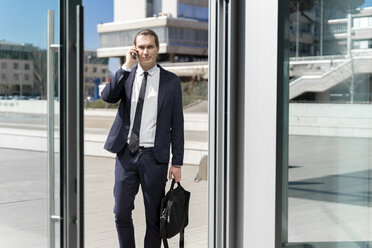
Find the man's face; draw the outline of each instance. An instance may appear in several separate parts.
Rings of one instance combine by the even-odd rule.
[[[151,69],[156,64],[156,60],[159,49],[160,48],[156,47],[155,39],[153,36],[149,35],[138,35],[136,39],[136,49],[138,53],[138,56],[139,62],[142,68],[146,70]]]

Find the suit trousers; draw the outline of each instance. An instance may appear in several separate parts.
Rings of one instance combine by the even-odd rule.
[[[161,201],[165,193],[165,187],[167,179],[168,164],[159,164],[155,159],[153,148],[140,148],[136,154],[131,154],[127,144],[123,150],[117,154],[115,169],[115,180],[114,191],[115,203],[114,210],[116,227],[120,246],[120,248],[135,248],[134,228],[132,218],[132,211],[135,207],[134,202],[140,184],[143,195],[145,209],[146,225],[146,231],[144,243],[145,248],[161,248],[160,223],[160,207]]]

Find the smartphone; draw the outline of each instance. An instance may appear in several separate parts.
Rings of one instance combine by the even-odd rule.
[[[132,52],[131,55],[133,59],[136,59],[136,53],[134,52]]]

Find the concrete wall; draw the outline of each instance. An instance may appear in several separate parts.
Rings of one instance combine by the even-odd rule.
[[[0,114],[3,113],[16,113],[35,114],[47,114],[47,101],[45,100],[0,100]],[[55,101],[54,100],[55,110],[55,114],[59,114],[59,102]]]
[[[316,104],[290,103],[289,130],[290,135],[340,136],[343,137],[372,137],[372,105],[368,104]],[[47,114],[47,104],[46,100],[0,100],[0,113],[9,113]],[[201,117],[197,114],[189,113],[185,115],[185,130],[202,131],[207,131],[208,125],[208,119],[207,115]],[[103,115],[115,115],[116,110],[85,110],[86,114],[100,113]],[[55,114],[59,113],[58,101],[55,101]]]
[[[368,104],[299,104],[291,103],[289,111],[289,131],[290,135],[304,135],[327,136],[356,137],[365,137],[372,138],[372,105]]]
[[[114,22],[118,22],[132,20],[144,18],[146,18],[146,14],[147,2],[146,0],[137,0],[133,1],[131,0],[114,0]]]
[[[178,0],[163,0],[162,3],[162,12],[166,14],[169,14],[173,17],[177,17],[178,15]]]

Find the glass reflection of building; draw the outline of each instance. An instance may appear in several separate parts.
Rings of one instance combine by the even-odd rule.
[[[315,102],[349,101],[368,102],[372,100],[369,93],[372,91],[371,84],[371,76],[372,70],[367,68],[372,68],[366,59],[371,54],[372,42],[372,7],[359,8],[355,7],[355,10],[349,11],[345,9],[343,11],[330,9],[336,6],[328,6],[321,8],[319,4],[315,4],[311,9],[299,11],[292,11],[290,16],[291,24],[290,28],[291,32],[290,37],[290,54],[291,58],[290,67],[291,88],[290,101]],[[326,5],[329,1],[324,1]]]
[[[2,40],[4,41],[0,41],[0,95],[3,96],[13,95],[24,96],[40,95],[42,91],[42,87],[36,87],[41,85],[42,76],[40,70],[42,70],[35,59],[46,52],[42,51],[30,44],[25,43],[21,44],[11,42]],[[40,77],[36,76],[40,74]]]
[[[98,98],[98,88],[99,84],[108,80],[109,75],[108,62],[108,58],[97,58],[97,52],[94,50],[85,49],[84,54],[84,71],[85,93],[87,98],[97,100]]]
[[[140,29],[149,28],[153,30],[158,34],[160,44],[159,61],[182,62],[190,62],[207,60],[208,48],[208,0],[199,1],[189,0],[172,1],[160,0],[141,0],[137,1],[121,0],[114,0],[114,22],[110,23],[99,24],[97,28],[99,35],[99,48],[97,52],[98,57],[120,57],[122,63],[129,47],[133,46],[133,37]]]
[[[311,9],[300,12],[295,10],[291,13],[290,18],[291,23],[290,28],[291,32],[290,39],[290,57],[296,57],[311,56],[334,55],[347,54],[348,22],[348,14],[346,10],[343,13],[339,11],[333,12],[329,9],[322,9],[320,4],[315,4]],[[365,49],[372,48],[372,6],[367,8],[357,9],[351,13],[351,27],[350,31],[351,45],[351,49]]]

